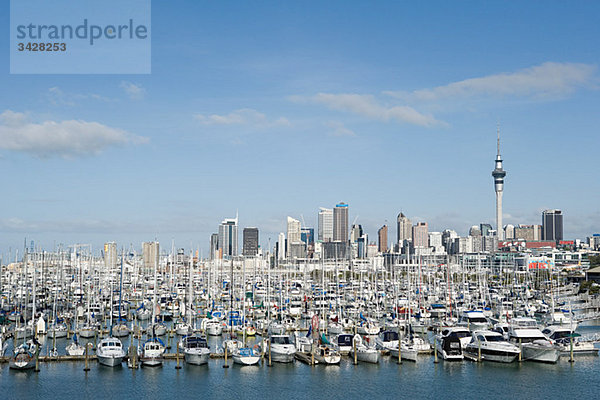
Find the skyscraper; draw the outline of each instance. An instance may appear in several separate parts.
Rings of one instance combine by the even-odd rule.
[[[295,245],[301,243],[301,222],[298,220],[288,216],[287,219],[287,254],[289,258],[291,254],[291,249],[293,244]]]
[[[351,229],[350,236],[350,241],[353,242],[357,242],[358,238],[362,237],[363,235],[363,229],[361,225],[359,224],[354,224]]]
[[[397,242],[401,244],[404,240],[408,240],[412,239],[412,221],[408,218],[401,212],[397,218]]]
[[[496,196],[496,227],[498,234],[498,238],[503,241],[504,235],[502,220],[502,200],[504,180],[506,173],[503,169],[503,161],[500,154],[500,138],[499,127],[498,125],[497,134],[497,154],[495,162],[495,169],[491,172],[494,179],[494,183]]]
[[[419,222],[418,224],[414,225],[412,229],[413,245],[415,247],[429,247],[428,224],[425,222]]]
[[[378,231],[378,251],[382,253],[384,253],[388,251],[388,229],[387,225],[383,225]]]
[[[159,263],[159,242],[142,242],[142,255],[144,268],[146,272],[150,273],[154,270],[155,266],[158,267]]]
[[[333,241],[333,209],[320,208],[318,216],[318,241],[323,242]]]
[[[557,209],[552,210],[544,210],[542,213],[542,240],[551,241],[558,241],[563,240],[563,218],[562,211]]]
[[[342,203],[337,204],[333,211],[333,241],[348,242],[348,205],[342,202]]]
[[[219,233],[218,242],[219,250],[222,250],[222,254],[223,258],[230,258],[238,255],[238,219],[237,217],[234,219],[227,219],[223,220],[219,227]]]
[[[259,232],[257,228],[253,227],[248,227],[243,229],[243,256],[254,256],[258,254]]]
[[[278,260],[282,260],[286,258],[286,250],[285,241],[286,243],[285,235],[282,231],[278,236],[277,248],[278,252],[277,254],[278,256]]]
[[[117,246],[115,242],[109,242],[104,244],[104,260],[105,266],[107,270],[114,269],[117,264]]]
[[[220,258],[219,251],[219,244],[218,246],[219,241],[219,237],[218,233],[212,233],[210,239],[210,259],[213,260],[219,258]]]

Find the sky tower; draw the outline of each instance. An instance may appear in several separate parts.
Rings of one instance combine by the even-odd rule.
[[[503,241],[504,235],[502,219],[502,199],[504,182],[504,178],[506,175],[506,171],[503,170],[502,161],[503,161],[500,154],[500,140],[499,125],[497,131],[497,154],[495,162],[495,169],[491,172],[494,179],[494,183],[496,196],[496,223],[498,239]]]

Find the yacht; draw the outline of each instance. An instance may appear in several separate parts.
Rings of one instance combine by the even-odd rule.
[[[376,339],[376,345],[379,350],[392,350],[393,347],[397,349],[399,338],[398,332],[389,330],[381,333],[379,335]]]
[[[556,363],[560,356],[560,352],[544,335],[537,326],[535,319],[527,317],[519,317],[513,319],[509,331],[510,342],[518,346],[521,350],[523,360],[529,360],[541,362]]]
[[[475,360],[479,359],[479,354],[481,354],[481,359],[486,360],[505,363],[510,363],[516,360],[520,353],[519,348],[515,345],[506,341],[501,333],[488,330],[473,331],[473,333],[471,342],[462,350],[465,357]]]
[[[444,360],[455,361],[463,360],[464,357],[462,349],[467,345],[462,343],[465,341],[469,342],[470,338],[469,331],[461,327],[446,327],[435,338],[437,345],[437,351]]]
[[[595,347],[594,342],[578,340],[580,336],[579,334],[573,332],[569,327],[556,325],[552,325],[543,329],[542,332],[548,339],[552,341],[559,350],[561,354],[565,355],[570,354],[571,348],[571,337],[573,337],[573,355],[598,355],[598,348]]]
[[[109,337],[101,340],[98,345],[96,353],[98,360],[99,364],[111,367],[113,367],[121,364],[126,354],[121,342],[118,338],[114,337]]]
[[[351,351],[353,347],[352,341],[354,335],[350,334],[339,334],[334,338],[333,348],[342,354],[347,354]]]
[[[206,337],[195,335],[190,336],[186,336],[181,340],[180,346],[183,350],[185,362],[189,364],[196,365],[200,365],[207,364],[209,360],[210,356],[210,349],[208,345]]]
[[[461,315],[459,319],[459,325],[467,327],[471,332],[482,330],[486,330],[492,327],[489,320],[485,316],[483,311],[474,310],[472,311],[464,311]]]
[[[286,363],[293,362],[296,350],[295,346],[290,339],[290,337],[285,335],[271,335],[269,338],[270,342],[270,346],[271,358],[272,361]]]

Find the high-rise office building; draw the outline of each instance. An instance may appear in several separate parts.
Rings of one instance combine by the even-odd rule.
[[[238,219],[237,217],[234,219],[226,219],[219,225],[219,229],[218,246],[221,251],[223,258],[230,258],[238,255]]]
[[[212,233],[210,239],[210,259],[213,260],[219,258],[220,258],[219,248],[218,241],[219,236],[218,233]]]
[[[289,258],[293,252],[291,252],[292,246],[301,243],[301,222],[298,220],[288,216],[287,219],[287,254]]]
[[[490,224],[482,223],[480,225],[481,236],[488,236],[492,234],[493,228]]]
[[[318,216],[318,240],[321,242],[327,242],[333,240],[333,209],[324,208],[320,208]]]
[[[498,126],[497,135],[497,154],[495,162],[495,169],[491,172],[494,179],[494,184],[496,196],[496,227],[498,234],[498,238],[503,241],[504,235],[502,219],[502,202],[504,179],[506,175],[506,171],[503,170],[503,161],[500,154],[500,137],[499,128]]]
[[[515,226],[511,224],[507,224],[504,228],[505,235],[504,238],[507,239],[514,239],[515,237]]]
[[[405,240],[412,240],[412,221],[408,218],[401,212],[397,218],[397,243],[401,243]]]
[[[159,264],[159,242],[155,241],[156,242],[142,242],[142,252],[143,264],[144,268],[147,273],[151,273],[155,267],[158,268]]]
[[[363,237],[363,229],[361,225],[359,224],[354,224],[351,229],[350,236],[350,241],[352,242],[356,242],[362,235]]]
[[[310,245],[314,245],[314,228],[306,227],[302,227],[301,230],[301,241],[310,246]]]
[[[413,246],[416,247],[425,247],[423,248],[429,247],[428,223],[424,222],[420,222],[412,227],[412,232]]]
[[[279,260],[282,260],[286,258],[286,242],[285,235],[282,231],[278,236],[277,248],[278,252],[277,254]]]
[[[104,244],[104,260],[105,266],[107,270],[114,269],[117,264],[117,246],[115,242],[109,242]]]
[[[255,227],[248,227],[243,229],[243,256],[255,256],[258,254],[259,240],[259,230]]]
[[[544,210],[542,213],[542,240],[551,241],[558,241],[563,240],[563,216],[562,211],[557,209],[551,210]]]
[[[388,251],[388,229],[387,225],[383,225],[378,231],[378,251],[382,253],[384,253]]]
[[[333,241],[348,242],[348,205],[342,202],[342,203],[337,204],[333,211]]]

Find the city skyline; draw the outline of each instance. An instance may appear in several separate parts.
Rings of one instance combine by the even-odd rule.
[[[286,216],[301,220],[318,232],[318,207],[334,207],[341,199],[351,206],[346,224],[359,223],[373,242],[381,225],[389,226],[388,238],[395,238],[395,217],[402,211],[413,223],[427,222],[431,232],[452,229],[464,236],[472,225],[489,224],[495,227],[494,196],[490,174],[496,149],[496,124],[501,125],[503,166],[509,173],[503,193],[503,224],[539,224],[542,210],[561,209],[564,215],[564,238],[582,238],[600,232],[600,190],[595,171],[596,127],[600,123],[598,91],[600,57],[590,38],[598,37],[600,29],[591,19],[600,9],[597,3],[491,4],[448,4],[442,1],[425,5],[340,3],[242,4],[233,9],[221,4],[184,1],[184,8],[153,3],[151,75],[9,75],[7,35],[1,37],[0,162],[2,193],[0,207],[0,255],[22,248],[24,238],[51,250],[55,244],[92,243],[97,250],[110,240],[122,247],[155,240],[200,248],[208,256],[210,235],[217,232],[219,222],[239,211],[239,228],[258,227],[261,246],[274,245],[280,232],[286,232]],[[0,5],[0,23],[9,25],[8,3]]]

